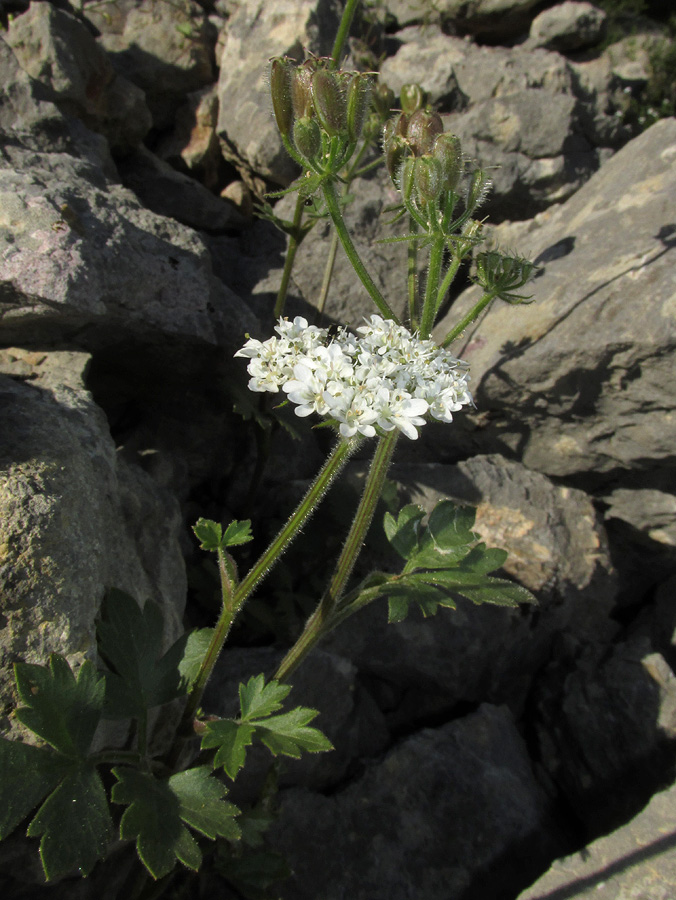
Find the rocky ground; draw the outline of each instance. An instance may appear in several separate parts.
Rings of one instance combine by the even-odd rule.
[[[673,900],[676,895],[676,380],[676,184],[675,51],[663,5],[515,0],[384,0],[359,14],[349,48],[353,64],[379,68],[390,88],[418,80],[470,154],[492,169],[493,190],[486,207],[494,240],[538,262],[530,306],[496,308],[453,346],[471,365],[476,409],[402,447],[393,469],[391,499],[430,506],[442,496],[478,506],[477,529],[488,543],[509,550],[506,573],[537,594],[539,606],[515,610],[468,606],[388,626],[383,607],[368,607],[332,635],[296,673],[295,702],[315,706],[336,751],[285,765],[279,775],[279,816],[269,836],[295,873],[264,895],[285,900]],[[251,209],[264,190],[287,185],[297,175],[277,136],[268,95],[268,60],[274,55],[330,52],[342,5],[338,0],[121,0],[77,3],[0,2],[0,653],[2,726],[10,728],[13,662],[63,652],[74,665],[95,654],[94,626],[105,590],[112,585],[163,606],[168,642],[184,629],[213,623],[217,591],[189,529],[198,517],[251,516],[260,542],[273,533],[323,459],[328,436],[297,424],[297,440],[280,431],[257,498],[246,496],[255,460],[254,428],[242,415],[247,376],[232,355],[248,334],[266,335],[284,260],[285,238]],[[274,668],[321,588],[328,560],[338,548],[366,461],[356,459],[346,482],[252,602],[210,687],[207,708],[226,714],[238,680]],[[399,310],[406,294],[401,244],[378,244],[393,194],[385,174],[356,181],[347,219],[384,295]],[[126,866],[124,848],[92,878],[42,888],[34,847],[19,835],[0,844],[0,885],[6,899],[112,897]],[[291,287],[290,312],[313,315],[328,250],[328,228],[321,222],[301,244]],[[325,312],[330,320],[355,325],[372,309],[350,268],[339,263]],[[176,896],[245,897],[209,867],[196,881],[175,884]],[[261,754],[232,792],[241,801],[257,796],[270,760]],[[453,322],[473,300],[472,287],[456,295],[447,315]],[[384,540],[374,527],[365,557],[381,560]],[[294,201],[287,196],[275,211],[289,217]]]

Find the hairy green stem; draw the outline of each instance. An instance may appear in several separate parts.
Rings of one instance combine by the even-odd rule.
[[[425,295],[420,328],[420,336],[424,339],[428,338],[432,330],[437,309],[436,303],[439,287],[440,276],[445,248],[445,239],[443,235],[439,235],[434,238],[430,252],[430,260],[428,270]]]
[[[409,315],[409,323],[412,331],[417,330],[418,324],[418,296],[417,273],[417,241],[411,240],[408,245],[407,254],[407,284]],[[413,217],[409,216],[409,229],[411,233],[416,233],[418,229],[417,223]]]
[[[330,285],[336,258],[339,240],[337,232],[333,231],[324,273],[323,280],[317,305],[317,320],[320,321],[324,313],[326,303],[330,289]]]
[[[229,602],[224,602],[222,611],[214,630],[214,634],[203,659],[183,714],[183,725],[189,726],[199,706],[204,690],[223,647],[234,618],[244,602],[258,583],[267,573],[288,546],[312,513],[351,454],[360,442],[354,439],[349,441],[340,439],[302,500],[288,521],[231,595]]]
[[[398,318],[387,303],[365,267],[353,243],[345,224],[336,193],[335,186],[332,181],[328,180],[323,184],[322,188],[328,211],[350,263],[379,310],[385,318],[397,322]]]
[[[487,292],[481,299],[456,325],[452,330],[448,332],[441,343],[442,347],[446,348],[473,322],[497,295],[497,290]]]
[[[347,0],[333,46],[331,58],[331,68],[337,68],[339,64],[343,49],[348,36],[349,32],[356,9],[358,0]]]
[[[382,492],[386,476],[400,433],[395,429],[380,439],[376,449],[357,510],[330,582],[316,610],[308,620],[300,637],[283,659],[274,678],[284,680],[291,674],[320,639],[344,618],[340,602],[362,546]]]
[[[462,260],[462,256],[455,256],[449,266],[439,288],[435,305],[435,318],[456,275]]]
[[[282,278],[273,312],[273,319],[275,323],[282,315],[288,292],[288,288],[297,250],[302,239],[300,236],[300,229],[304,205],[303,200],[299,194],[296,200],[296,205],[292,224],[293,228],[290,237],[283,271]]]

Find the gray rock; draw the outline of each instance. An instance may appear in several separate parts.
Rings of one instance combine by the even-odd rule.
[[[253,173],[280,184],[288,185],[298,173],[297,166],[286,154],[278,134],[269,93],[270,58],[285,55],[302,61],[303,49],[320,56],[330,54],[334,35],[340,18],[341,6],[334,0],[278,0],[274,4],[261,0],[248,0],[229,18],[222,54],[218,89],[219,103],[218,131],[225,156],[241,169],[243,175],[250,179]]]
[[[525,747],[507,709],[484,705],[474,714],[436,729],[426,729],[401,741],[379,764],[371,764],[362,776],[338,792],[325,796],[296,789],[282,793],[282,812],[270,835],[289,862],[295,875],[279,889],[280,897],[296,900],[343,900],[390,900],[467,898],[485,895],[471,892],[478,878],[487,872],[503,886],[523,878],[547,851],[559,846],[546,809],[547,802],[532,773]]]
[[[66,119],[56,105],[48,100],[43,86],[29,77],[20,66],[14,53],[6,42],[4,36],[0,34],[0,79],[4,89],[0,94],[0,131],[4,143],[20,141],[35,149],[47,150],[63,149],[68,142],[70,134]]]
[[[603,10],[584,0],[567,0],[543,11],[536,16],[531,25],[528,45],[547,48],[563,52],[577,50],[597,44],[603,38],[607,16]]]
[[[483,38],[498,37],[502,40],[517,36],[527,29],[531,18],[530,11],[536,4],[538,0],[441,0],[435,5],[445,20],[461,33],[469,33]]]
[[[150,129],[151,119],[143,92],[130,82],[116,74],[107,55],[84,25],[74,17],[47,2],[31,2],[28,11],[12,20],[5,38],[25,71],[46,88],[46,96],[68,114],[77,116],[89,127],[104,134],[114,152],[123,153],[140,143]]]
[[[132,334],[149,338],[162,334],[234,346],[241,344],[241,335],[256,325],[240,300],[213,277],[208,252],[197,234],[182,225],[143,209],[131,192],[107,181],[100,168],[64,153],[37,153],[12,145],[6,147],[0,166],[0,192],[2,207],[0,266],[0,332],[5,343],[46,340],[51,343],[90,332],[91,340],[113,341]]]
[[[84,352],[28,353],[18,350],[2,351],[2,360],[14,377],[1,376],[0,431],[0,602],[2,627],[0,633],[1,697],[6,704],[11,694],[11,665],[18,660],[44,664],[50,652],[63,653],[72,665],[96,656],[95,623],[106,588],[122,588],[143,604],[149,598],[160,604],[164,614],[167,645],[181,634],[186,587],[185,570],[178,540],[180,519],[177,503],[146,474],[117,456],[105,417],[81,383],[89,358]]]
[[[177,109],[173,130],[161,138],[155,150],[156,154],[175,168],[190,174],[210,190],[219,190],[223,187],[225,162],[222,156],[216,129],[218,114],[218,99],[215,85],[187,95],[185,102]]]
[[[168,217],[192,228],[204,231],[220,232],[237,230],[243,226],[243,219],[234,205],[215,195],[192,177],[177,171],[143,146],[119,161],[118,168],[123,185],[132,191],[146,208],[160,215]]]
[[[528,224],[496,229],[496,240],[534,259],[542,267],[528,289],[533,305],[517,307],[499,303],[454,345],[455,353],[471,362],[478,415],[470,413],[458,418],[458,432],[471,423],[473,447],[519,456],[529,468],[559,476],[583,473],[590,484],[606,471],[673,467],[675,393],[671,362],[676,339],[672,311],[675,286],[673,265],[674,233],[672,196],[676,190],[676,119],[664,119],[630,143],[565,204],[542,214]],[[472,288],[436,329],[441,338],[479,296]]]
[[[569,63],[558,54],[540,49],[525,51],[519,45],[512,48],[480,46],[469,40],[443,34],[437,27],[409,27],[396,36],[403,42],[395,54],[384,60],[380,72],[387,84],[398,94],[403,84],[417,81],[429,94],[431,103],[445,111],[453,109],[453,93],[457,81],[459,108],[496,97],[539,88],[555,93],[573,93],[574,83]]]
[[[672,494],[652,489],[617,489],[606,498],[610,505],[606,519],[618,519],[629,524],[644,535],[646,539],[676,553],[676,497]]]
[[[418,503],[429,511],[441,497],[478,507],[476,529],[488,546],[498,546],[510,552],[505,573],[533,590],[540,605],[516,610],[479,606],[459,600],[456,611],[440,610],[434,618],[425,619],[413,612],[401,624],[387,624],[386,603],[380,600],[343,623],[322,646],[352,660],[360,671],[392,687],[395,700],[380,702],[391,707],[390,721],[406,724],[432,712],[427,697],[432,696],[437,709],[463,702],[509,702],[516,709],[522,704],[536,671],[547,661],[555,634],[565,630],[590,639],[610,638],[612,631],[606,620],[618,589],[610,563],[605,536],[589,499],[581,492],[553,485],[549,480],[501,457],[477,457],[457,466],[394,464],[391,477],[403,487],[401,501]]]
[[[595,835],[606,832],[637,812],[657,789],[663,787],[676,759],[676,678],[662,655],[653,652],[647,638],[638,637],[615,647],[568,645],[539,677],[534,695],[537,711],[534,717],[534,725],[539,742],[541,763],[576,817]]]
[[[177,0],[171,3],[157,3],[152,0],[143,0],[132,5],[121,4],[118,17],[102,28],[100,43],[109,53],[114,66],[119,72],[145,92],[155,128],[165,127],[172,122],[177,102],[182,101],[185,94],[210,84],[215,79],[214,48],[217,36],[212,28],[202,7],[193,0]]]
[[[556,861],[546,873],[529,888],[519,895],[518,900],[564,900],[574,897],[578,900],[672,900],[676,880],[676,848],[673,835],[674,809],[676,805],[676,785],[652,797],[645,809],[629,822],[610,834],[591,843],[580,852]]]

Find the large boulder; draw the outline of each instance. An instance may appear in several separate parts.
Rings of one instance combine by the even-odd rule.
[[[112,4],[110,9],[118,7],[112,15],[107,7],[84,8],[84,13],[101,32],[99,42],[108,53],[117,71],[145,92],[155,128],[164,128],[172,122],[176,104],[182,101],[186,93],[193,91],[213,82],[215,76],[214,51],[217,35],[212,27],[202,6],[192,0],[177,0],[171,3],[157,3],[152,0],[139,0],[139,2],[125,2]]]
[[[0,352],[0,406],[0,673],[0,695],[6,708],[12,695],[12,663],[22,660],[43,664],[51,652],[63,653],[72,665],[96,656],[95,624],[106,588],[118,588],[134,596],[141,605],[152,599],[163,609],[167,645],[181,634],[186,591],[185,568],[179,542],[181,526],[179,507],[174,498],[156,485],[152,478],[117,454],[105,416],[82,384],[90,356],[78,351],[29,352],[9,349]]]
[[[425,729],[400,741],[379,764],[373,764],[340,790],[326,796],[296,788],[282,793],[281,815],[271,831],[272,842],[286,855],[295,875],[278,889],[280,897],[296,900],[337,900],[348,896],[357,900],[404,900],[413,896],[433,900],[487,896],[478,885],[481,879],[506,886],[522,885],[530,872],[537,871],[543,856],[561,846],[547,809],[547,798],[533,776],[526,749],[507,708],[483,705],[473,714],[436,728]]]
[[[81,21],[50,3],[33,1],[26,12],[11,21],[5,37],[21,66],[29,75],[45,87],[45,94],[66,113],[81,118],[87,126],[105,135],[115,153],[123,153],[139,144],[150,129],[151,119],[143,91],[116,73],[106,53]]]
[[[101,168],[67,153],[37,153],[17,145],[8,145],[0,163],[0,198],[3,211],[0,230],[5,245],[0,261],[0,334],[6,343],[70,340],[76,335],[84,343],[109,342],[131,334],[151,339],[161,334],[214,344],[221,343],[236,349],[244,332],[255,327],[255,322],[239,299],[213,276],[209,254],[201,238],[191,229],[144,209],[132,193],[107,179]]]

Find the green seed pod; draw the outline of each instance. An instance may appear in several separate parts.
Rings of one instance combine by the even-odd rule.
[[[404,139],[397,135],[393,135],[392,139],[385,145],[385,159],[388,172],[396,187],[399,187],[397,180],[399,170],[403,161],[408,153],[408,146]]]
[[[347,128],[350,141],[357,141],[361,134],[366,116],[370,106],[371,98],[371,79],[367,76],[357,73],[351,78],[347,90]]]
[[[293,108],[291,88],[292,76],[293,71],[290,61],[284,58],[278,58],[273,60],[271,68],[271,93],[274,113],[279,131],[285,137],[289,136],[292,128],[293,118]]]
[[[311,116],[313,108],[311,87],[312,71],[306,64],[293,70],[291,85],[291,92],[294,114],[299,118]]]
[[[414,83],[412,84],[406,84],[402,86],[400,94],[400,102],[402,110],[407,114],[411,115],[415,112],[423,107],[425,100],[424,92],[419,84]]]
[[[321,149],[321,133],[316,121],[308,117],[303,117],[296,120],[293,129],[293,141],[301,156],[309,160],[313,160],[317,156]]]
[[[412,114],[408,123],[407,137],[414,154],[420,156],[426,155],[432,152],[436,138],[443,133],[443,123],[440,116],[436,113],[423,110],[418,110]]]
[[[477,169],[472,174],[466,203],[467,209],[472,211],[478,207],[486,198],[490,186],[490,182],[486,175],[485,171],[481,169]]]
[[[338,78],[332,73],[326,70],[320,69],[313,74],[311,83],[314,108],[322,128],[330,135],[345,135],[347,127],[347,112],[345,99]]]
[[[406,157],[399,168],[398,176],[399,184],[399,189],[406,200],[410,202],[415,186],[415,165],[416,161],[414,157]]]
[[[387,118],[394,103],[394,92],[383,82],[378,82],[372,92],[373,101],[373,105],[376,112],[381,121]]]
[[[434,146],[434,157],[440,161],[443,175],[443,182],[442,186],[444,190],[455,190],[462,176],[464,168],[460,139],[455,134],[442,134],[437,137]]]
[[[414,178],[416,192],[421,201],[434,202],[439,196],[442,190],[443,178],[443,173],[441,163],[436,157],[430,155],[421,157],[415,159]]]

